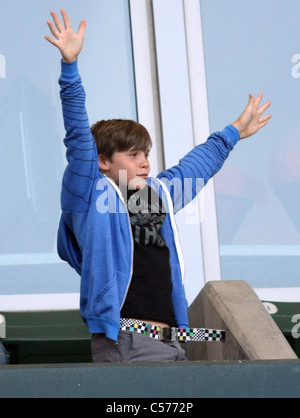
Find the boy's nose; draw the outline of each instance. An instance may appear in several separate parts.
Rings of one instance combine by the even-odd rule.
[[[141,167],[145,168],[149,167],[149,161],[147,157],[145,156],[142,160],[140,164],[141,166]]]

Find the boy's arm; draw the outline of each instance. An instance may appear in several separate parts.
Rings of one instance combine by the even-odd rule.
[[[271,115],[262,116],[263,114],[270,106],[270,100],[261,106],[262,94],[260,93],[256,99],[250,94],[249,101],[245,109],[239,118],[234,122],[226,127],[223,131],[212,134],[206,142],[196,147],[183,158],[180,160],[179,164],[159,174],[158,178],[165,182],[170,191],[173,201],[175,214],[191,201],[209,180],[220,170],[231,151],[239,140],[246,138],[254,134],[266,125],[271,117]]]
[[[61,96],[65,129],[66,129],[66,136],[64,142],[67,148],[67,155],[68,165],[64,173],[61,200],[63,210],[82,213],[87,211],[89,206],[90,193],[92,189],[93,182],[98,172],[97,152],[93,137],[91,132],[85,105],[85,92],[83,88],[77,66],[77,59],[82,48],[86,23],[81,22],[78,34],[75,34],[72,28],[66,12],[62,10],[65,28],[63,26],[55,13],[51,12],[56,28],[48,21],[48,25],[53,35],[56,39],[46,36],[45,38],[59,49],[62,55],[62,60],[61,64],[62,70],[59,81],[61,88]]]

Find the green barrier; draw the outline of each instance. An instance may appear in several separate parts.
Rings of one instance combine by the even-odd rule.
[[[97,412],[100,414],[112,411],[111,406],[124,403],[128,405],[138,405],[142,402],[149,402],[147,411],[140,407],[140,413],[163,412],[162,406],[170,402],[181,402],[185,398],[195,406],[189,411],[202,415],[206,398],[300,398],[300,360],[295,360],[267,361],[206,362],[136,363],[126,364],[110,363],[67,365],[44,365],[0,366],[0,398],[106,398],[106,400],[97,404]],[[203,402],[197,402],[197,398],[204,398]],[[183,407],[179,412],[188,412]],[[213,411],[217,409],[214,402]]]
[[[60,363],[80,363],[91,362],[91,337],[86,326],[83,322],[79,311],[72,311],[30,312],[1,312],[6,321],[6,338],[1,341],[8,352],[10,360],[10,364],[31,364]]]
[[[278,326],[283,334],[286,338],[298,357],[300,358],[300,303],[284,302],[264,301],[263,303]]]
[[[1,330],[2,338],[1,340],[9,355],[10,360],[10,364],[40,364],[79,363],[91,363],[91,337],[87,328],[83,322],[79,310],[72,311],[18,312],[0,312],[1,322],[2,326]],[[298,357],[300,358],[300,303],[286,303],[265,301],[264,304],[278,326],[288,341]],[[3,325],[5,322],[5,329]]]

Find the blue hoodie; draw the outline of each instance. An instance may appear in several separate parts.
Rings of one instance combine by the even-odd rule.
[[[81,277],[81,288],[80,307],[82,316],[91,333],[104,333],[109,338],[116,341],[119,333],[120,313],[128,291],[132,275],[133,257],[133,240],[128,212],[121,192],[114,182],[99,171],[97,148],[90,127],[85,105],[85,94],[78,71],[77,61],[70,64],[62,62],[62,72],[59,81],[61,88],[61,96],[66,136],[64,142],[67,149],[66,155],[68,163],[63,176],[61,198],[62,213],[58,233],[58,252],[61,258],[69,263]],[[239,139],[239,132],[230,124],[222,131],[211,135],[205,143],[196,147],[181,160],[178,165],[161,173],[155,178],[149,178],[148,183],[161,197],[167,213],[161,232],[170,250],[170,260],[173,288],[172,299],[178,327],[188,327],[188,309],[183,282],[183,258],[181,253],[174,215],[193,199],[210,178],[221,168],[228,155]]]

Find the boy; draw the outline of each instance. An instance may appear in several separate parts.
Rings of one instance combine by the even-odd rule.
[[[259,107],[262,97],[261,93],[256,99],[251,95],[247,107],[239,118],[221,132],[211,135],[205,144],[197,147],[181,160],[180,164],[159,174],[156,178],[148,178],[150,167],[148,156],[151,146],[151,140],[146,129],[136,122],[120,120],[100,121],[90,128],[85,107],[85,96],[77,66],[77,60],[83,45],[86,21],[81,21],[77,35],[73,30],[66,12],[61,10],[64,26],[55,13],[51,12],[55,25],[48,20],[48,25],[54,38],[46,35],[47,40],[58,48],[62,54],[61,95],[66,134],[65,143],[67,150],[68,165],[64,173],[61,198],[62,213],[58,234],[58,250],[60,257],[68,262],[81,276],[81,313],[92,335],[92,353],[94,362],[105,361],[129,362],[140,361],[165,361],[186,360],[185,353],[171,331],[176,327],[184,329],[188,327],[187,306],[183,284],[183,262],[173,215],[193,199],[200,189],[199,179],[203,179],[204,184],[220,169],[229,153],[240,138],[248,137],[267,124],[270,116],[262,116],[270,102]]]

